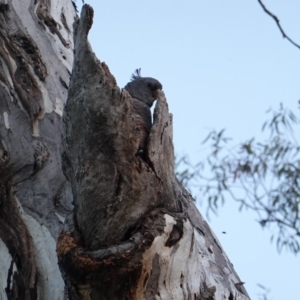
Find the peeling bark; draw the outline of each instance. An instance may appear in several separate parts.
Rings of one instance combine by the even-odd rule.
[[[59,77],[68,84],[73,60],[73,32],[66,29],[66,24],[70,29],[76,17],[71,1],[57,1],[55,6],[47,0],[48,15],[57,21],[57,32],[53,33],[41,25],[43,21],[37,14],[42,1],[23,0],[22,2],[11,0],[0,4],[0,175],[0,262],[1,266],[0,285],[0,299],[64,299],[64,283],[57,264],[56,240],[62,229],[64,218],[72,209],[72,194],[70,186],[62,172],[61,163],[61,119],[63,107],[67,97],[67,92],[60,82]],[[61,39],[55,39],[58,35],[68,42],[70,48],[66,48]],[[62,25],[60,18],[62,11],[68,11]]]
[[[37,275],[36,264],[34,258],[34,250],[32,238],[23,220],[18,207],[18,203],[15,197],[14,198],[11,186],[9,182],[6,186],[2,185],[0,195],[1,202],[0,219],[0,234],[2,239],[8,247],[9,252],[13,258],[9,270],[7,280],[7,285],[5,289],[8,299],[33,299],[37,299]],[[15,264],[19,270],[19,272],[12,272]]]

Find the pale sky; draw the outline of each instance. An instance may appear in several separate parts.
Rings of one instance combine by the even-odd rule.
[[[154,77],[162,83],[174,121],[174,145],[176,154],[187,154],[195,164],[202,159],[201,142],[210,130],[226,128],[227,133],[238,142],[261,136],[261,126],[267,118],[265,112],[269,107],[277,108],[280,102],[293,109],[298,114],[297,102],[300,97],[300,51],[282,37],[274,21],[264,13],[256,0],[132,0],[86,0],[95,10],[94,23],[89,38],[93,49],[100,60],[106,62],[121,88],[130,80],[131,73],[137,68],[141,68],[143,76]],[[228,256],[253,300],[258,300],[260,291],[256,284],[261,284],[271,289],[268,300],[299,299],[300,259],[289,252],[277,253],[275,244],[270,243],[270,230],[262,230],[255,220],[256,216],[250,212],[239,213],[236,204],[228,198],[225,207],[220,210],[218,216],[211,218],[210,223]],[[264,0],[265,5],[278,16],[287,34],[299,43],[300,11],[300,1],[284,0]],[[81,1],[77,0],[77,6],[81,9]],[[200,206],[200,210],[205,216],[205,209]],[[222,231],[228,232],[223,236]]]

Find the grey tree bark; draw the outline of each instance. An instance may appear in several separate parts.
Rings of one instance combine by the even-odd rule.
[[[172,138],[172,119],[164,93],[159,94],[154,114],[154,119],[148,141],[148,160],[136,155],[139,142],[136,135],[131,96],[124,90],[120,90],[107,65],[96,58],[88,42],[87,37],[93,18],[93,9],[85,4],[79,21],[71,0],[23,0],[21,4],[15,0],[0,3],[0,251],[0,299],[230,299],[249,299],[247,294],[219,242],[195,207],[191,197],[179,184],[174,174],[174,154]],[[75,38],[73,43],[73,22],[75,30]]]
[[[77,16],[70,0],[52,2],[45,0],[39,1],[21,0],[0,1],[0,155],[0,299],[63,299],[65,292],[64,282],[57,264],[56,241],[67,213],[72,211],[72,190],[61,169],[61,124],[63,108],[67,98],[68,85],[73,63],[73,34],[72,25]]]

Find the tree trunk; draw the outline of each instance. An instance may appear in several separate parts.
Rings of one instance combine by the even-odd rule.
[[[0,299],[63,299],[65,286],[57,264],[56,241],[67,213],[72,211],[72,190],[61,169],[61,135],[63,107],[67,98],[68,87],[73,61],[73,32],[72,25],[77,15],[71,1],[32,1],[26,0],[18,1],[0,2],[0,164],[0,274]]]
[[[71,0],[59,0],[21,1],[11,0],[0,4],[0,90],[1,96],[0,111],[0,266],[0,299],[221,299],[249,299],[246,292],[220,244],[195,207],[190,195],[180,186],[174,174],[174,155],[172,139],[172,120],[164,93],[159,95],[154,114],[154,120],[148,140],[148,155],[146,159],[137,154],[138,142],[130,95],[117,87],[116,82],[105,63],[99,61],[91,50],[87,37],[93,18],[93,9],[85,4],[79,22]],[[70,79],[74,48],[75,54],[72,75]],[[75,20],[75,40],[73,44],[73,24]]]

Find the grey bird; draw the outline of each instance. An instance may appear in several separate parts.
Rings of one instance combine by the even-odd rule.
[[[133,74],[130,81],[124,88],[131,96],[133,100],[133,113],[135,121],[136,127],[136,132],[139,136],[139,146],[137,150],[137,154],[141,155],[144,160],[147,155],[146,153],[147,141],[152,124],[152,120],[151,113],[150,109],[153,104],[153,102],[157,99],[159,91],[163,88],[161,83],[157,80],[153,78],[149,77],[141,77],[141,69],[137,69]]]

